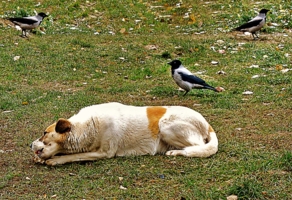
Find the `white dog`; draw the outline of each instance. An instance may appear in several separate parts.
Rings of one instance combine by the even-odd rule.
[[[216,153],[218,149],[218,140],[216,134],[213,129],[201,114],[189,108],[178,106],[150,106],[140,107],[124,105],[119,103],[106,103],[82,108],[78,114],[73,116],[69,119],[60,119],[46,129],[43,136],[32,143],[31,148],[37,157],[34,162],[44,162],[48,165],[55,165],[78,161],[91,161],[104,158],[111,158],[117,156],[144,155],[148,154],[152,155],[159,154],[164,154],[172,156],[181,155],[189,157],[208,157]]]

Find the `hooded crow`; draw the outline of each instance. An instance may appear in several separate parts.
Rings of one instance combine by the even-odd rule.
[[[37,14],[39,15],[26,17],[20,18],[11,18],[7,19],[9,20],[13,23],[18,26],[22,29],[22,37],[26,37],[26,30],[31,30],[39,26],[44,18],[48,16],[44,13],[42,12],[40,13]]]
[[[181,61],[177,60],[174,60],[170,62],[167,64],[171,65],[171,70],[172,76],[177,85],[181,88],[185,90],[185,94],[182,96],[184,96],[192,89],[207,89],[212,90],[216,92],[218,92],[223,91],[218,87],[219,88],[215,88],[207,84],[205,81],[194,75],[187,69],[182,65]]]
[[[258,34],[257,36],[256,31],[258,31],[265,25],[266,19],[266,15],[269,10],[265,9],[261,9],[259,13],[256,17],[244,24],[234,29],[234,30],[238,31],[247,32],[251,33],[254,39],[256,39],[255,36],[258,38]]]

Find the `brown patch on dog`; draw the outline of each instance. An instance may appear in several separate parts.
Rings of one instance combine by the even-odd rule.
[[[154,106],[152,107],[148,107],[147,109],[147,113],[148,123],[149,121],[148,129],[151,131],[152,135],[153,138],[157,138],[157,136],[160,130],[158,125],[159,121],[161,118],[166,112],[166,108],[158,106]]]
[[[57,123],[55,128],[56,132],[61,133],[61,134],[64,133],[69,132],[71,129],[71,123],[67,120],[62,118],[60,119],[59,119]]]
[[[53,124],[46,128],[45,132],[47,133],[55,131],[55,129],[56,123]]]
[[[211,133],[211,132],[215,132],[211,125],[209,125],[208,132]]]
[[[46,136],[47,133],[54,132],[55,130],[56,123],[53,123],[53,124],[49,126],[45,129],[44,134],[40,139],[39,137],[39,141],[43,141]]]
[[[48,140],[53,141],[60,144],[67,140],[67,134],[63,134],[71,130],[71,124],[68,120],[60,118],[56,123],[54,123],[46,128],[44,134],[39,140],[42,141]],[[53,133],[56,132],[58,133]]]
[[[215,132],[211,125],[209,123],[208,131],[209,135],[211,132]],[[206,145],[208,142],[209,144],[210,138],[211,140],[210,136],[210,134],[205,140]]]

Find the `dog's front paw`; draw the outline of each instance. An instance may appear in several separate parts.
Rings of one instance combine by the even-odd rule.
[[[35,163],[44,164],[45,160],[43,160],[37,156],[35,156],[33,160]]]
[[[62,156],[56,156],[52,157],[52,158],[45,161],[46,164],[52,166],[63,164],[61,157]]]
[[[45,161],[46,165],[53,166],[60,164],[55,160],[57,159],[49,159]]]

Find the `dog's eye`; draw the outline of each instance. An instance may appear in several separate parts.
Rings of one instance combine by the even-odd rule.
[[[51,143],[47,142],[43,142],[44,145],[47,146],[51,146]]]
[[[45,135],[48,133],[45,131],[44,134]]]

